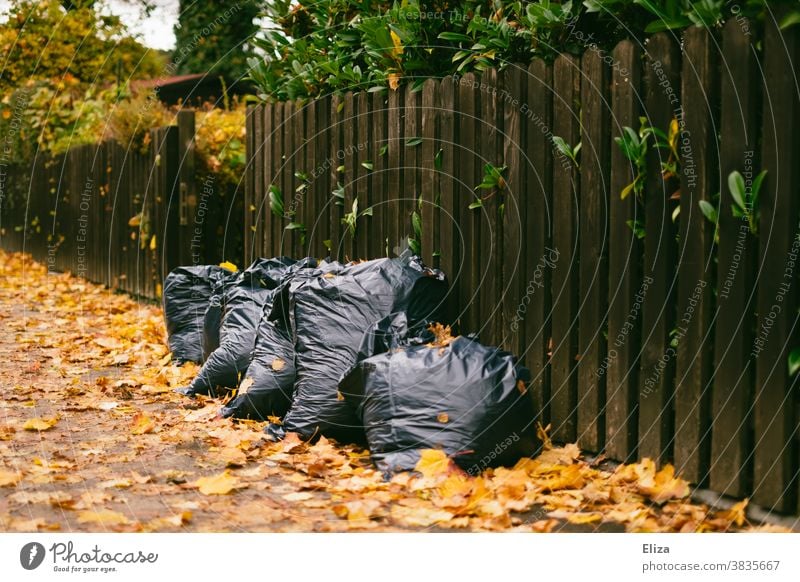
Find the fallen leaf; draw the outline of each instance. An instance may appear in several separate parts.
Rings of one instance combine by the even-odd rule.
[[[437,418],[438,422],[443,423],[448,423],[449,421],[449,417],[447,413],[438,413]]]
[[[254,379],[250,377],[246,377],[240,384],[238,390],[238,395],[242,395],[246,394],[249,390],[255,383]]]
[[[313,498],[313,494],[306,492],[294,492],[282,496],[286,501],[296,502],[309,500]]]
[[[238,488],[242,487],[237,477],[228,470],[226,470],[221,473],[213,476],[199,478],[195,483],[201,493],[205,495],[225,495]]]
[[[281,359],[279,358],[275,358],[272,362],[271,367],[273,371],[279,371],[283,370],[285,366],[285,362]]]
[[[155,421],[143,412],[138,412],[134,415],[131,430],[131,434],[136,435],[141,435],[149,433],[153,431],[155,427]]]
[[[44,431],[48,430],[54,426],[58,422],[58,417],[47,418],[49,419],[41,418],[33,418],[26,421],[23,427],[24,430],[33,431]]]
[[[78,515],[78,522],[90,524],[105,525],[109,526],[114,525],[124,525],[130,523],[126,516],[118,512],[104,509],[105,510],[93,511],[81,511]]]
[[[431,478],[444,475],[452,471],[452,461],[443,451],[436,449],[425,449],[420,452],[420,458],[415,467],[415,470],[422,474],[426,478]]]
[[[120,478],[108,480],[102,482],[98,484],[98,487],[106,489],[107,488],[117,488],[121,489],[128,488],[132,486],[132,482],[130,479]]]
[[[21,472],[9,471],[0,469],[0,487],[15,486],[22,478]]]

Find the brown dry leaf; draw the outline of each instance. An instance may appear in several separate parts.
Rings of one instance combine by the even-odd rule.
[[[241,484],[236,476],[232,474],[228,469],[221,473],[213,476],[199,478],[194,484],[203,495],[226,495],[237,488],[241,488],[246,485]]]
[[[152,531],[174,528],[180,527],[189,523],[192,517],[192,512],[187,510],[177,514],[172,515],[168,517],[154,519],[148,522],[146,529]]]
[[[637,484],[640,492],[648,497],[653,501],[657,503],[662,503],[671,499],[683,498],[688,496],[690,492],[689,484],[685,480],[675,477],[673,466],[669,464],[665,465],[660,471],[655,472],[655,466],[652,460],[648,459],[644,459],[641,465],[647,465]]]
[[[247,457],[241,449],[237,447],[225,447],[220,454],[222,460],[225,461],[227,467],[239,467],[244,466],[247,462]]]
[[[427,527],[438,523],[447,522],[453,518],[454,514],[450,512],[425,505],[410,507],[398,505],[393,505],[391,509],[391,519],[399,524],[414,527]]]
[[[746,511],[749,501],[747,498],[737,503],[727,510],[722,511],[715,513],[715,518],[736,526],[741,527],[747,522]]]
[[[292,502],[299,502],[309,500],[313,498],[313,494],[306,492],[294,492],[281,496],[286,500]]]
[[[57,423],[59,419],[58,417],[46,418],[40,418],[32,418],[26,421],[23,427],[24,430],[31,431],[45,431],[51,429]]]
[[[155,427],[155,421],[143,412],[138,412],[134,415],[131,430],[131,434],[136,435],[141,435],[149,433],[153,431]]]
[[[0,468],[0,487],[15,486],[22,478],[22,473],[17,471],[8,471]]]
[[[351,522],[363,522],[379,516],[383,515],[382,507],[382,503],[375,499],[368,499],[353,500],[333,507],[334,514],[342,518],[346,518]]]
[[[131,487],[133,483],[130,479],[122,478],[116,478],[114,479],[107,480],[98,484],[98,487],[102,489],[114,488],[123,489]]]
[[[126,516],[121,513],[110,510],[104,509],[97,511],[81,511],[78,515],[78,522],[81,523],[101,525],[107,526],[120,525],[124,525],[130,523]]]

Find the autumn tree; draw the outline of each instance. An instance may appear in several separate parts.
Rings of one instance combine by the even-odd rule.
[[[125,28],[116,16],[99,14],[91,5],[73,2],[68,10],[59,0],[12,0],[5,22],[0,23],[0,51],[5,57],[0,73],[0,89],[6,91],[15,89],[33,80],[46,79],[59,79],[66,76],[91,84],[117,80],[118,76],[124,80],[157,76],[163,71],[164,61],[157,52],[148,49],[126,34]]]
[[[178,22],[175,27],[176,45],[173,57],[176,73],[204,73],[208,72],[234,80],[241,78],[246,73],[246,60],[252,53],[251,38],[258,28],[254,21],[260,11],[260,0],[243,0],[233,3],[222,0],[181,0],[180,5]]]

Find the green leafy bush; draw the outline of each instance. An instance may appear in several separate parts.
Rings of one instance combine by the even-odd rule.
[[[288,100],[347,90],[396,88],[401,82],[419,83],[427,78],[503,67],[513,62],[529,63],[535,56],[550,60],[560,53],[580,54],[590,47],[608,50],[621,39],[631,37],[643,41],[648,34],[663,30],[676,30],[690,26],[718,27],[731,17],[762,20],[767,0],[744,0],[736,4],[719,0],[594,0],[558,2],[549,0],[505,2],[501,0],[466,0],[458,3],[441,0],[406,0],[391,2],[344,0],[322,0],[306,5],[287,0],[276,0],[265,5],[267,27],[252,41],[264,52],[264,57],[248,59],[250,78],[258,88],[261,100]],[[795,0],[769,0],[771,10],[780,4],[793,7],[783,19],[784,27],[800,22],[800,11]]]

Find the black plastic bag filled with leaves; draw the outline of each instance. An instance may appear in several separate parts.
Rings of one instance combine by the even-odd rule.
[[[237,394],[220,412],[222,417],[248,418],[258,420],[267,420],[271,417],[282,417],[290,407],[296,377],[294,345],[287,331],[280,329],[276,323],[268,320],[265,315],[260,322],[256,344],[252,360],[246,372]]]
[[[354,412],[337,391],[339,379],[355,362],[364,332],[375,322],[393,313],[404,312],[411,323],[431,319],[440,319],[448,289],[444,273],[424,266],[418,257],[403,257],[394,259],[382,259],[345,265],[334,263],[326,264],[315,273],[296,280],[289,287],[289,316],[296,352],[297,379],[292,405],[286,416],[282,428],[271,424],[267,432],[278,438],[285,432],[296,432],[307,439],[320,434],[345,442],[361,442],[364,438],[363,427]]]
[[[182,363],[189,361],[199,363],[204,362],[203,341],[205,314],[214,286],[235,275],[222,267],[211,265],[202,266],[185,266],[176,268],[167,275],[163,288],[163,304],[169,345],[174,362]]]
[[[533,455],[537,450],[534,404],[529,391],[530,373],[509,353],[462,336],[451,337],[447,328],[437,326],[435,337],[408,330],[408,323],[401,314],[378,323],[365,336],[360,353],[361,360],[341,379],[339,390],[363,422],[372,459],[380,470],[387,473],[414,469],[422,449],[441,449],[469,474],[476,475],[488,467],[514,464],[520,457]]]
[[[251,360],[256,341],[257,330],[265,305],[270,302],[274,291],[295,261],[285,258],[275,259],[258,259],[247,269],[237,275],[235,281],[226,284],[222,300],[223,304],[219,335],[219,345],[209,356],[196,377],[188,388],[181,391],[187,394],[216,394],[218,388],[236,388]]]

